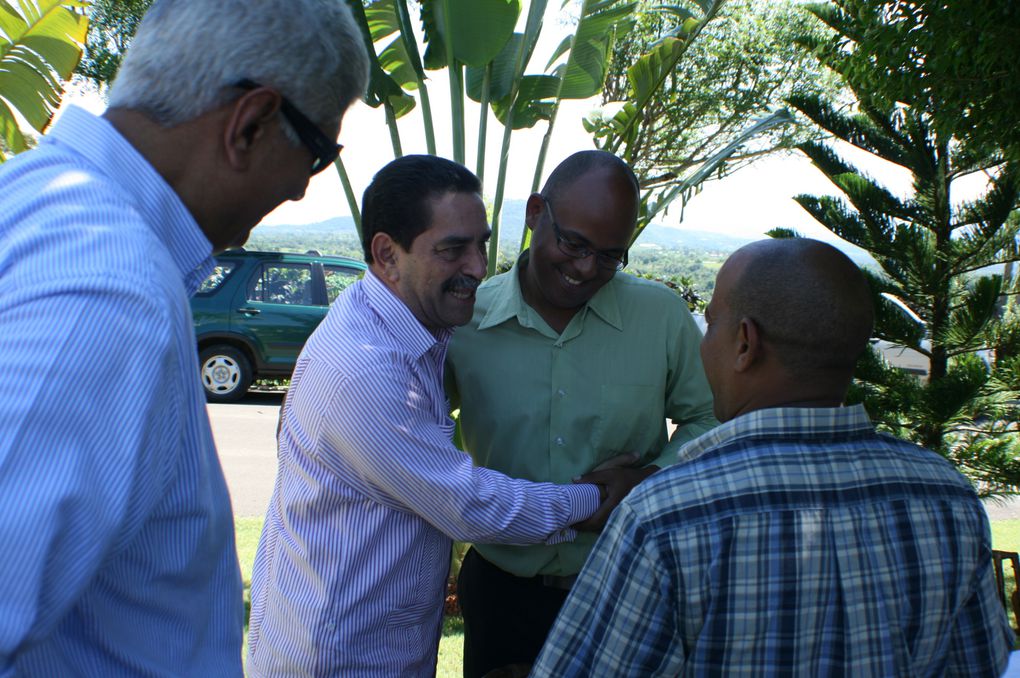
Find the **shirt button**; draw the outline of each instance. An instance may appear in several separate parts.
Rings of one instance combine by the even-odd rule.
[[[328,622],[326,626],[327,630],[332,631],[336,630],[336,623],[334,622]]]
[[[563,438],[558,436],[555,440],[555,444],[560,447],[564,446],[565,442]]]
[[[557,392],[558,397],[562,398],[565,397],[566,393],[566,391],[562,389],[559,389]]]

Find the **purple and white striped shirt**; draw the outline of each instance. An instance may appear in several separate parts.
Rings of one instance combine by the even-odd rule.
[[[560,543],[576,536],[568,526],[593,514],[600,500],[593,485],[562,486],[518,480],[477,466],[450,442],[454,427],[442,386],[442,372],[450,331],[436,338],[419,323],[407,307],[370,272],[339,297],[300,355],[291,384],[280,433],[278,474],[253,569],[248,668],[252,676],[433,676],[435,667],[452,540],[509,543]]]

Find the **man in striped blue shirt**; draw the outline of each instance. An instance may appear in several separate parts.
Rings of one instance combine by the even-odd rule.
[[[708,327],[700,349],[721,425],[681,449],[681,462],[646,480],[618,507],[581,573],[531,674],[538,677],[591,676],[1000,676],[1014,637],[995,589],[987,516],[969,483],[944,458],[912,444],[876,432],[861,406],[840,407],[872,328],[873,309],[864,276],[843,253],[817,241],[796,239],[754,243],[736,252],[721,269],[706,317]]]
[[[282,416],[277,479],[257,553],[253,575],[248,667],[253,676],[350,676],[359,678],[434,675],[452,538],[469,542],[557,543],[574,539],[576,522],[596,530],[602,525],[588,519],[600,508],[601,488],[588,483],[565,486],[517,480],[472,464],[471,459],[452,444],[453,423],[443,388],[443,364],[452,329],[471,319],[476,288],[485,273],[489,232],[478,179],[461,165],[433,156],[405,156],[382,168],[366,191],[363,203],[362,239],[369,272],[338,298],[299,356]],[[604,496],[617,496],[619,488],[610,487]]]
[[[212,252],[245,240],[251,228],[281,201],[300,198],[312,172],[334,157],[341,115],[366,83],[367,58],[360,35],[344,4],[325,0],[156,0],[142,24],[110,93],[110,108],[101,118],[72,107],[37,147],[0,167],[0,508],[0,676],[240,676],[243,605],[229,496],[215,451],[198,374],[194,332],[187,298],[213,268]]]

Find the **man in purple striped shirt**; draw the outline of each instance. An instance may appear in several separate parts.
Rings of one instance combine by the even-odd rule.
[[[575,538],[574,523],[599,528],[619,489],[586,484],[567,486],[523,481],[477,466],[450,442],[454,428],[443,388],[443,363],[452,329],[471,319],[476,288],[485,273],[489,232],[478,179],[463,166],[434,156],[404,156],[381,169],[364,195],[362,241],[369,272],[339,297],[300,355],[282,416],[278,474],[253,570],[248,665],[252,675],[434,676],[452,539],[475,542],[558,543]]]

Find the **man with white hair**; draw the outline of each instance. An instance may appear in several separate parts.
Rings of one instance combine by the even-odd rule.
[[[244,242],[260,219],[283,201],[301,199],[311,176],[336,159],[341,118],[352,101],[362,95],[367,75],[367,53],[345,3],[323,0],[157,0],[145,16],[110,93],[110,107],[101,118],[71,107],[36,148],[0,167],[0,422],[0,618],[0,676],[240,676],[243,605],[229,497],[214,446],[201,388],[188,297],[213,268],[213,253]]]

